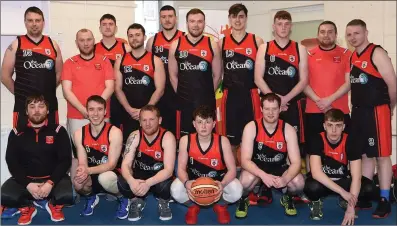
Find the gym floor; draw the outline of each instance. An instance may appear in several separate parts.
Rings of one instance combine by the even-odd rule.
[[[115,213],[118,203],[117,201],[107,201],[103,195],[99,203],[96,207],[93,215],[86,217],[79,216],[80,211],[84,208],[85,200],[83,199],[77,205],[68,208],[64,208],[65,221],[57,223],[51,221],[46,210],[39,209],[31,224],[34,225],[128,225],[134,224],[139,225],[158,225],[162,224],[175,225],[181,225],[185,224],[184,218],[187,208],[176,203],[170,203],[173,212],[173,216],[172,220],[164,222],[158,219],[157,206],[157,202],[151,194],[147,199],[147,203],[143,212],[144,216],[140,221],[135,222],[131,222],[127,220],[119,220],[115,218]],[[242,220],[236,219],[234,215],[236,208],[236,204],[228,206],[231,217],[231,224],[236,225],[309,225],[340,225],[344,216],[344,212],[337,204],[338,198],[334,196],[329,197],[325,199],[323,210],[324,216],[321,221],[312,221],[309,217],[309,209],[307,204],[297,204],[298,216],[294,217],[289,217],[284,214],[284,208],[279,204],[280,193],[274,192],[273,203],[264,207],[250,206],[247,218]],[[374,203],[372,210],[363,210],[358,212],[358,217],[355,222],[356,225],[397,225],[397,204],[392,204],[392,213],[387,219],[373,219],[371,215],[372,211],[376,208],[376,203]],[[202,209],[199,215],[198,225],[214,225],[218,224],[215,214],[211,208],[206,209]],[[11,219],[2,220],[0,224],[7,225],[16,225],[19,215]]]

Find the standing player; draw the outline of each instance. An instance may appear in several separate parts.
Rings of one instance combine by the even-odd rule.
[[[164,221],[172,219],[172,214],[169,202],[171,197],[170,188],[172,182],[171,177],[174,171],[175,158],[176,154],[176,143],[174,135],[160,126],[162,118],[158,109],[153,105],[147,105],[142,107],[139,116],[141,129],[132,132],[127,141],[125,155],[122,164],[122,176],[118,180],[118,187],[124,196],[132,199],[129,210],[128,221],[138,221],[142,216],[142,211],[146,204],[144,200],[147,196],[148,192],[152,192],[158,200],[158,206],[159,218]]]
[[[122,57],[126,53],[131,51],[131,48],[126,41],[115,37],[118,29],[116,22],[116,18],[110,14],[104,14],[100,19],[100,25],[99,29],[102,36],[102,40],[95,44],[95,53],[103,55],[107,57],[111,61],[112,67],[117,59]],[[117,99],[117,98],[114,92],[110,100],[110,121],[114,126],[120,127],[121,121],[121,112],[123,109]]]
[[[226,224],[230,222],[230,215],[227,209],[227,204],[235,202],[240,199],[242,192],[242,187],[240,183],[236,178],[236,165],[233,156],[230,143],[226,137],[216,134],[212,132],[216,124],[215,117],[215,110],[208,106],[200,106],[193,112],[193,124],[196,132],[182,137],[180,140],[178,162],[178,176],[171,185],[171,194],[176,201],[189,207],[185,217],[186,224],[197,224],[198,215],[200,211],[200,207],[191,201],[192,193],[191,188],[192,184],[197,178],[204,177],[209,177],[214,179],[220,189],[217,198],[222,197],[213,208],[217,215],[218,222],[221,224]]]
[[[383,48],[368,41],[368,33],[365,22],[359,19],[351,20],[347,25],[346,30],[347,41],[355,48],[350,61],[351,65],[351,70],[350,74],[352,111],[351,133],[352,145],[356,148],[362,151],[363,172],[363,176],[372,179],[374,174],[375,166],[375,161],[378,167],[377,171],[379,176],[380,194],[381,198],[375,211],[372,215],[375,218],[384,218],[388,216],[391,211],[391,205],[389,201],[389,197],[392,175],[392,163],[390,157],[392,153],[391,128],[391,115],[396,105],[396,75],[391,60]],[[362,205],[363,208],[371,208],[371,202]]]
[[[85,207],[81,213],[82,216],[88,216],[93,214],[93,210],[99,201],[98,193],[104,192],[108,192],[119,197],[120,204],[115,217],[121,219],[125,219],[128,214],[128,199],[122,197],[118,190],[117,183],[117,178],[121,165],[120,157],[122,146],[122,132],[117,127],[105,122],[106,108],[106,101],[101,97],[97,95],[93,95],[88,98],[86,106],[90,123],[77,130],[74,134],[74,138],[77,151],[77,160],[73,159],[71,173],[72,180],[75,190],[80,194],[86,196],[87,200]]]
[[[17,39],[10,44],[5,52],[1,71],[2,75],[1,81],[10,92],[14,95],[15,99],[13,119],[13,128],[20,128],[24,126],[28,123],[28,118],[26,114],[24,105],[27,97],[36,94],[43,94],[49,105],[49,110],[48,119],[50,123],[58,123],[58,103],[56,95],[56,88],[59,85],[63,62],[61,52],[57,43],[47,36],[42,34],[45,24],[43,12],[38,7],[30,7],[25,11],[24,18],[25,26],[27,30],[27,34],[22,36],[18,36]],[[15,82],[12,78],[15,69]]]
[[[204,36],[205,20],[205,14],[199,9],[195,8],[190,10],[186,16],[188,32],[187,36],[182,36],[177,40],[172,43],[169,54],[169,69],[171,84],[177,94],[178,100],[177,122],[176,135],[177,139],[181,138],[181,133],[188,134],[195,131],[192,125],[192,113],[199,105],[207,105],[215,110],[216,105],[215,92],[221,78],[221,57],[218,45],[208,37]]]
[[[303,119],[303,107],[302,105],[303,91],[307,84],[308,71],[307,68],[307,52],[305,47],[288,38],[291,32],[292,22],[291,15],[286,11],[278,11],[274,17],[273,31],[275,39],[259,47],[255,67],[255,82],[263,94],[274,92],[281,97],[281,111],[280,118],[295,128],[298,135],[299,143],[303,144],[304,140]]]
[[[305,135],[307,144],[312,136],[324,131],[324,113],[329,109],[334,108],[342,110],[345,115],[344,121],[345,125],[345,132],[347,132],[350,124],[350,112],[348,104],[348,93],[350,89],[350,66],[349,59],[352,53],[346,48],[342,48],[336,44],[337,34],[337,29],[335,24],[331,21],[324,21],[319,26],[317,39],[320,44],[308,52],[308,59],[309,83],[305,89],[305,94],[310,98],[307,98],[306,113],[306,120]]]
[[[128,27],[127,32],[129,44],[132,48],[131,52],[123,55],[122,58],[117,59],[114,67],[114,71],[116,78],[116,84],[115,89],[117,97],[120,103],[124,108],[121,121],[122,122],[124,143],[132,132],[139,129],[139,116],[140,108],[148,104],[155,105],[160,99],[164,93],[165,77],[164,67],[161,59],[151,53],[146,51],[144,47],[144,42],[146,38],[144,26],[134,23]]]
[[[177,20],[176,13],[175,9],[172,6],[166,5],[160,9],[160,22],[163,30],[159,32],[149,39],[146,46],[147,51],[151,52],[162,60],[164,64],[166,79],[164,93],[158,104],[163,119],[162,122],[162,127],[170,131],[175,134],[176,120],[176,95],[171,85],[168,69],[168,61],[169,49],[172,42],[176,40],[183,35],[182,31],[177,30],[176,24]]]
[[[359,203],[365,200],[372,201],[375,187],[372,181],[365,177],[362,177],[361,158],[361,151],[349,145],[347,141],[348,135],[343,132],[345,127],[344,120],[345,117],[344,112],[339,109],[330,109],[324,113],[323,126],[325,131],[318,134],[313,135],[312,140],[308,146],[307,152],[310,154],[310,163],[311,175],[306,179],[304,191],[310,200],[310,218],[313,220],[320,220],[323,216],[322,209],[323,203],[322,199],[327,196],[333,194],[339,194],[343,200],[340,204],[344,203],[341,207],[346,208],[345,214],[342,225],[353,225],[355,217],[355,207],[359,207]]]
[[[285,214],[289,216],[298,215],[291,196],[298,194],[303,190],[304,184],[304,179],[300,171],[301,161],[297,135],[296,132],[292,126],[279,118],[280,111],[282,101],[280,97],[273,93],[268,93],[263,96],[262,101],[262,111],[263,117],[250,122],[246,125],[243,132],[241,156],[242,166],[243,170],[240,176],[240,180],[244,188],[244,193],[237,208],[236,213],[236,218],[246,218],[249,204],[248,195],[258,183],[263,183],[261,190],[264,189],[271,192],[271,187],[281,190],[286,194],[282,196],[280,202],[285,208]],[[258,202],[264,199],[260,196]],[[287,164],[287,158],[291,164]]]
[[[223,69],[224,73],[223,82],[223,88],[224,88],[221,107],[222,119],[225,121],[223,130],[230,141],[234,153],[236,158],[237,149],[241,142],[242,131],[245,125],[256,118],[260,117],[260,101],[258,89],[254,82],[254,67],[258,46],[263,45],[263,40],[253,34],[246,32],[248,10],[243,4],[239,3],[231,6],[229,10],[229,22],[232,28],[232,33],[224,38],[218,43],[222,51]]]

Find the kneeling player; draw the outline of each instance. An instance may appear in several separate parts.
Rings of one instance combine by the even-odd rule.
[[[227,210],[227,204],[236,202],[240,199],[242,192],[242,187],[240,183],[236,178],[236,166],[229,140],[225,137],[211,132],[216,125],[215,116],[215,112],[210,106],[200,106],[194,111],[193,116],[194,119],[193,124],[197,132],[182,137],[179,144],[178,167],[178,178],[173,181],[171,188],[171,194],[176,201],[189,207],[185,219],[187,224],[197,224],[197,220],[200,207],[191,201],[192,197],[191,187],[193,182],[200,177],[209,177],[215,180],[220,188],[216,198],[221,198],[219,202],[213,207],[218,217],[218,222],[222,224],[226,224],[230,222],[230,215]]]
[[[132,199],[129,210],[128,221],[138,221],[142,216],[142,212],[146,204],[144,199],[150,191],[158,200],[158,208],[160,220],[172,220],[172,213],[169,206],[170,196],[170,187],[172,182],[171,177],[173,175],[176,152],[176,141],[173,133],[160,127],[161,122],[160,111],[153,105],[147,105],[141,108],[139,115],[139,120],[141,129],[132,132],[127,140],[125,153],[122,165],[122,177],[119,177],[118,184],[120,191],[125,197]]]
[[[262,111],[263,117],[254,121],[249,122],[245,127],[243,133],[241,155],[242,168],[243,170],[240,176],[240,180],[244,188],[244,192],[236,211],[236,218],[246,218],[249,204],[248,195],[258,183],[262,182],[263,190],[267,190],[271,195],[271,187],[281,190],[286,194],[281,197],[281,203],[285,208],[285,214],[292,216],[297,214],[293,201],[292,196],[302,192],[304,185],[304,179],[300,173],[301,160],[297,136],[295,129],[290,125],[279,119],[281,100],[279,96],[273,93],[269,93],[263,96],[262,103]],[[290,165],[287,165],[287,158],[289,159]]]
[[[98,193],[107,192],[115,195],[119,198],[120,204],[116,214],[117,218],[124,219],[128,216],[128,199],[122,197],[117,188],[117,175],[120,173],[115,169],[117,165],[120,165],[120,157],[122,146],[122,133],[120,129],[104,121],[106,113],[106,101],[100,96],[94,95],[88,98],[86,106],[90,123],[77,130],[74,134],[74,138],[78,159],[73,159],[71,174],[74,187],[79,194],[86,196],[87,200],[85,207],[81,214],[83,216],[93,215],[94,207],[98,204],[99,200]]]
[[[361,152],[354,148],[350,148],[347,144],[347,134],[343,132],[345,127],[344,120],[344,113],[338,109],[331,109],[325,113],[324,122],[323,126],[325,131],[312,138],[313,142],[311,142],[308,151],[310,154],[310,163],[311,175],[306,180],[304,191],[311,201],[309,205],[311,213],[310,218],[314,220],[320,220],[323,216],[322,209],[322,203],[321,198],[331,194],[338,194],[348,203],[342,225],[350,225],[354,224],[355,212],[355,207],[360,207],[360,202],[365,203],[372,200],[372,196],[375,188],[373,182],[369,179],[362,176],[361,161]],[[350,161],[350,176],[348,172],[348,165]]]

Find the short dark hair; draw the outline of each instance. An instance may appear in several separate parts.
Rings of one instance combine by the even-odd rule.
[[[204,119],[212,118],[214,121],[216,120],[215,109],[214,109],[207,105],[200,105],[199,107],[194,110],[193,115],[193,120],[195,120],[197,116],[198,116]]]
[[[172,10],[174,13],[174,15],[176,15],[176,11],[175,8],[169,5],[165,5],[161,7],[160,12],[163,11],[168,11]]]
[[[329,110],[324,114],[324,123],[325,121],[340,122],[340,121],[344,122],[344,112],[339,109],[333,108]]]
[[[361,26],[366,29],[366,24],[363,20],[359,19],[354,19],[348,23],[346,27],[349,26]]]
[[[330,21],[323,21],[323,22],[319,24],[318,29],[318,34],[320,30],[320,27],[323,25],[332,25],[334,28],[336,34],[337,32],[337,28],[334,22]]]
[[[140,112],[139,116],[141,116],[142,112],[147,111],[156,112],[156,116],[159,117],[161,116],[160,111],[155,105],[146,105],[140,109]]]
[[[204,17],[204,21],[205,19],[205,15],[203,11],[197,8],[194,8],[190,10],[186,15],[186,21],[188,21],[188,19],[189,15],[202,14]]]
[[[103,20],[107,19],[112,20],[115,24],[116,26],[116,19],[114,15],[110,14],[104,14],[100,19],[100,24]]]
[[[43,21],[45,20],[44,17],[44,15],[41,9],[35,6],[31,6],[33,7],[29,7],[28,10],[27,8],[24,14],[24,18],[26,21],[26,17],[28,13],[34,13],[38,14],[42,16]]]
[[[292,21],[292,18],[290,13],[284,10],[283,10],[276,12],[276,13],[274,17],[274,21],[275,23],[276,19],[283,19],[287,20]]]
[[[145,29],[141,24],[137,23],[134,23],[130,25],[127,30],[127,35],[128,33],[128,31],[131,29],[140,29],[143,33],[144,36],[145,34]]]
[[[264,103],[265,99],[266,100],[270,102],[274,102],[275,101],[277,102],[279,107],[281,107],[281,99],[277,94],[273,93],[268,93],[264,95],[263,95],[261,99],[261,105],[263,109]]]
[[[241,3],[239,3],[232,5],[229,9],[229,16],[233,15],[237,15],[240,11],[243,11],[247,17],[248,15],[248,11],[246,7],[246,6]]]
[[[87,100],[86,104],[86,108],[88,107],[88,103],[92,101],[96,102],[100,104],[104,105],[104,109],[106,109],[106,100],[100,96],[98,95],[94,95],[90,96]]]
[[[40,94],[33,94],[29,96],[28,96],[25,102],[25,109],[27,112],[28,106],[29,104],[34,103],[40,102],[44,102],[45,106],[46,104],[47,109],[49,109],[49,104],[47,100],[45,99],[44,95]]]

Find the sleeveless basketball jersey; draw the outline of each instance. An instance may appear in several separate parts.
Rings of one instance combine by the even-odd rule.
[[[235,89],[242,90],[240,89],[249,90],[257,87],[254,82],[254,68],[257,51],[258,47],[256,43],[255,35],[247,32],[243,39],[238,43],[231,34],[226,36],[223,41],[222,51],[223,67],[224,69],[223,86],[226,89]]]
[[[299,81],[299,61],[300,63],[298,43],[294,41],[290,40],[288,44],[283,48],[280,47],[274,39],[273,41],[267,42],[267,45],[265,57],[266,64],[265,65],[265,70],[264,79],[266,83],[272,91],[283,96],[288,94],[296,85]],[[297,96],[291,100],[295,101],[301,98],[301,95],[297,95]]]
[[[169,77],[168,68],[168,61],[169,49],[173,41],[177,40],[180,37],[184,34],[184,32],[177,30],[174,35],[171,39],[167,39],[164,35],[165,34],[161,31],[155,34],[152,47],[152,53],[163,61],[166,73],[168,78]],[[167,82],[169,82],[168,79],[167,80]]]
[[[177,95],[179,98],[181,105],[192,105],[190,104],[199,105],[204,104],[216,107],[215,106],[215,94],[213,82],[212,67],[213,51],[211,47],[210,37],[204,36],[198,41],[195,44],[191,43],[187,36],[181,36],[179,39],[175,54],[175,57],[178,64],[178,76]]]
[[[227,169],[223,157],[223,152],[221,142],[221,136],[217,134],[212,134],[211,142],[207,150],[202,150],[201,146],[200,146],[197,133],[188,135],[188,139],[187,150],[189,159],[188,160],[187,168],[189,180],[194,180],[200,177],[209,177],[215,180],[221,181],[226,173]]]
[[[276,128],[272,134],[267,131],[263,122],[263,118],[255,120],[256,131],[256,135],[254,143],[253,151],[252,160],[261,170],[268,171],[277,168],[281,167],[287,164],[286,160],[288,156],[287,150],[287,146],[284,133],[285,129],[285,122],[279,119]]]
[[[42,94],[49,103],[49,108],[50,112],[58,110],[58,104],[56,94],[56,77],[55,62],[57,55],[57,53],[50,37],[46,36],[42,36],[42,38],[37,44],[26,35],[16,37],[18,40],[18,45],[15,58],[15,69],[16,77],[14,91],[15,102],[14,111],[19,112],[25,112],[25,102],[28,96],[35,94]]]
[[[122,89],[130,105],[135,108],[140,108],[147,105],[151,97],[155,90],[154,79],[154,72],[155,68],[154,63],[154,55],[151,53],[146,51],[141,57],[137,58],[133,56],[132,52],[124,54],[123,58],[122,58],[120,67],[120,71],[122,75]]]
[[[106,163],[108,160],[108,156],[110,144],[109,137],[110,132],[112,125],[105,122],[103,127],[97,137],[93,137],[91,130],[91,124],[83,126],[82,131],[82,144],[86,151],[88,164],[89,167],[97,166]]]
[[[158,133],[155,139],[151,143],[147,140],[141,128],[140,131],[140,140],[136,152],[133,166],[133,170],[134,174],[138,174],[141,179],[143,174],[145,178],[149,178],[157,174],[161,170],[165,168],[163,163],[164,157],[164,152],[162,146],[162,141],[165,134],[167,130],[160,128]]]
[[[355,50],[353,53],[350,61],[351,65],[350,82],[351,80],[351,97],[352,105],[356,107],[370,107],[377,106],[385,104],[390,104],[390,100],[388,92],[388,88],[377,68],[373,63],[372,58],[374,50],[378,47],[382,48],[381,46],[370,43],[359,55]]]
[[[333,179],[346,177],[348,174],[347,162],[348,163],[346,152],[346,148],[347,134],[343,133],[340,142],[335,145],[331,145],[326,136],[324,132],[320,133],[324,144],[324,154],[322,158],[322,170],[328,177]]]
[[[95,52],[96,54],[100,54],[107,57],[110,61],[113,67],[114,65],[114,64],[117,59],[122,57],[126,52],[126,50],[123,42],[118,40],[117,39],[115,43],[112,47],[108,48],[106,47],[102,41],[98,43],[95,44]]]

